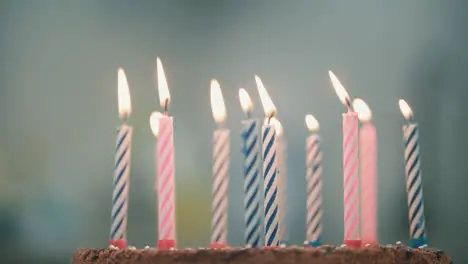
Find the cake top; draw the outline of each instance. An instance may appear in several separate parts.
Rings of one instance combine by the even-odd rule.
[[[131,264],[154,263],[168,264],[187,263],[193,264],[224,263],[236,264],[249,263],[264,264],[268,263],[295,264],[368,264],[451,264],[451,260],[443,251],[431,248],[413,249],[402,245],[382,246],[373,246],[362,248],[337,247],[328,245],[316,248],[304,247],[270,248],[236,248],[214,249],[192,249],[158,250],[153,248],[141,249],[81,249],[76,252],[72,264],[105,263],[127,263]]]

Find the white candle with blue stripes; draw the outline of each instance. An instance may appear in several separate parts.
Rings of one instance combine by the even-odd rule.
[[[423,188],[419,147],[419,125],[413,121],[413,113],[409,105],[403,100],[399,100],[399,107],[404,117],[409,123],[403,126],[404,152],[405,166],[406,184],[409,212],[410,236],[410,245],[415,248],[427,245],[427,239],[425,225]]]
[[[130,180],[130,172],[132,127],[126,124],[126,122],[131,113],[131,103],[129,89],[127,79],[123,68],[118,68],[118,106],[120,118],[124,122],[117,130],[116,152],[115,159],[115,166],[113,184],[111,219],[110,244],[121,249],[126,248],[127,244],[127,217],[129,196]]]
[[[322,161],[323,155],[320,146],[320,138],[317,132],[319,128],[319,124],[313,115],[306,115],[305,122],[306,120],[306,125],[311,134],[307,139],[306,144],[306,184],[307,188],[306,205],[306,239],[305,244],[313,247],[317,247],[322,245],[322,186]]]
[[[270,122],[266,117],[265,124],[271,123],[275,126],[276,140],[275,139],[276,147],[276,155],[278,170],[277,169],[278,187],[278,203],[279,223],[279,227],[278,231],[279,233],[280,245],[284,247],[287,245],[288,238],[287,227],[288,226],[287,221],[288,220],[287,215],[287,163],[286,139],[285,139],[281,122],[276,118],[271,118]]]
[[[264,226],[265,240],[264,242],[266,247],[278,247],[280,242],[279,235],[278,188],[277,169],[278,169],[276,156],[275,127],[270,121],[268,124],[262,126],[263,165],[264,189]],[[266,116],[270,120],[276,116],[276,109],[261,80],[258,76],[255,76],[257,86]]]
[[[243,126],[241,132],[242,146],[241,148],[244,160],[243,166],[244,178],[244,204],[245,214],[244,216],[245,232],[244,238],[246,247],[259,247],[261,240],[261,233],[262,229],[261,224],[260,191],[259,167],[261,163],[259,140],[259,120],[252,117],[252,109],[253,105],[250,97],[245,89],[241,88],[239,91],[239,97],[242,109],[248,118],[242,121]]]
[[[228,175],[229,169],[229,129],[223,128],[226,116],[226,110],[222,94],[218,80],[211,80],[210,95],[212,111],[215,121],[218,125],[218,129],[214,130],[213,145],[213,169],[212,200],[212,211],[211,234],[211,248],[217,248],[226,247],[228,244],[227,238],[228,234],[228,187],[229,179]]]

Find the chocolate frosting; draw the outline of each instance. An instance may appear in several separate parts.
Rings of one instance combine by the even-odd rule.
[[[319,248],[294,247],[282,248],[269,248],[265,249],[249,248],[204,249],[196,250],[185,249],[175,250],[140,249],[135,250],[127,249],[123,250],[115,249],[77,249],[71,264],[182,264],[220,264],[224,263],[235,264],[245,264],[249,263],[262,264],[452,264],[451,259],[442,251],[430,249],[412,249],[402,246],[382,247],[378,246],[362,248],[338,248],[331,246],[324,246]]]

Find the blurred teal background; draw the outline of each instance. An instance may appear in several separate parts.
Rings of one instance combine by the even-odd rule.
[[[404,122],[396,102],[401,96],[410,103],[421,126],[421,149],[428,237],[431,246],[445,249],[460,264],[468,259],[463,253],[468,235],[467,214],[468,184],[466,154],[468,146],[465,102],[467,97],[468,67],[467,2],[462,0],[375,1],[371,0],[247,1],[185,0],[163,1],[90,1],[17,0],[0,2],[0,251],[4,252],[2,263],[66,263],[77,247],[106,247],[109,229],[115,131],[118,126],[116,72],[119,64],[126,69],[132,95],[133,111],[130,121],[134,128],[128,236],[130,244],[139,247],[157,244],[154,184],[154,138],[149,128],[150,111],[160,110],[154,79],[155,56],[160,56],[165,67],[172,97],[171,113],[175,119],[175,133],[177,177],[177,211],[180,246],[207,246],[209,239],[211,164],[211,135],[215,127],[209,103],[209,80],[218,78],[224,94],[228,112],[227,126],[232,130],[229,243],[241,246],[243,238],[243,208],[240,139],[237,135],[243,115],[238,100],[238,87],[245,87],[253,98],[257,116],[263,117],[253,75],[257,74],[262,78],[277,107],[285,129],[289,152],[289,225],[292,242],[299,244],[304,241],[305,195],[305,114],[313,113],[321,123],[325,159],[324,170],[324,236],[326,242],[341,244],[343,231],[341,156],[341,114],[344,110],[332,88],[326,71],[332,69],[352,95],[362,97],[372,108],[379,139],[379,232],[381,243],[408,242],[408,226],[403,165],[401,126]]]

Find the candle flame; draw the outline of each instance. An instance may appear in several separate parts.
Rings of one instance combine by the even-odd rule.
[[[255,78],[258,90],[263,108],[264,108],[265,115],[270,118],[276,115],[276,108],[272,101],[261,80],[256,74]]]
[[[213,79],[211,82],[210,97],[213,116],[216,122],[220,125],[225,121],[226,115],[226,110],[223,97],[220,86],[219,82],[217,80]]]
[[[413,116],[413,112],[412,110],[406,101],[402,99],[400,99],[399,102],[399,107],[403,115],[406,120],[410,120]]]
[[[163,116],[160,112],[154,111],[150,116],[150,127],[155,137],[158,137],[159,129],[159,118]]]
[[[118,70],[118,109],[120,117],[123,119],[127,118],[131,113],[131,101],[128,82],[127,79],[124,69],[120,67]]]
[[[339,80],[336,76],[332,71],[330,71],[328,72],[333,86],[339,98],[342,103],[343,104],[349,107],[350,107],[350,98],[348,93]]]
[[[264,121],[264,125],[273,125],[275,128],[275,132],[277,136],[281,136],[283,133],[283,128],[281,122],[275,117],[271,117],[273,118],[265,118]]]
[[[311,132],[315,132],[319,130],[319,123],[316,118],[312,115],[311,114],[307,114],[305,118],[306,125],[309,131]]]
[[[239,97],[241,105],[242,108],[245,113],[247,113],[251,111],[253,106],[252,101],[249,95],[245,89],[244,88],[240,88],[239,91]]]
[[[170,95],[166,78],[163,66],[161,61],[159,57],[157,57],[157,76],[158,90],[160,102],[161,107],[166,108],[167,108],[170,101]]]
[[[358,98],[357,98],[353,100],[353,109],[358,112],[358,117],[361,122],[366,122],[371,121],[372,117],[372,112],[369,107],[362,99]]]

